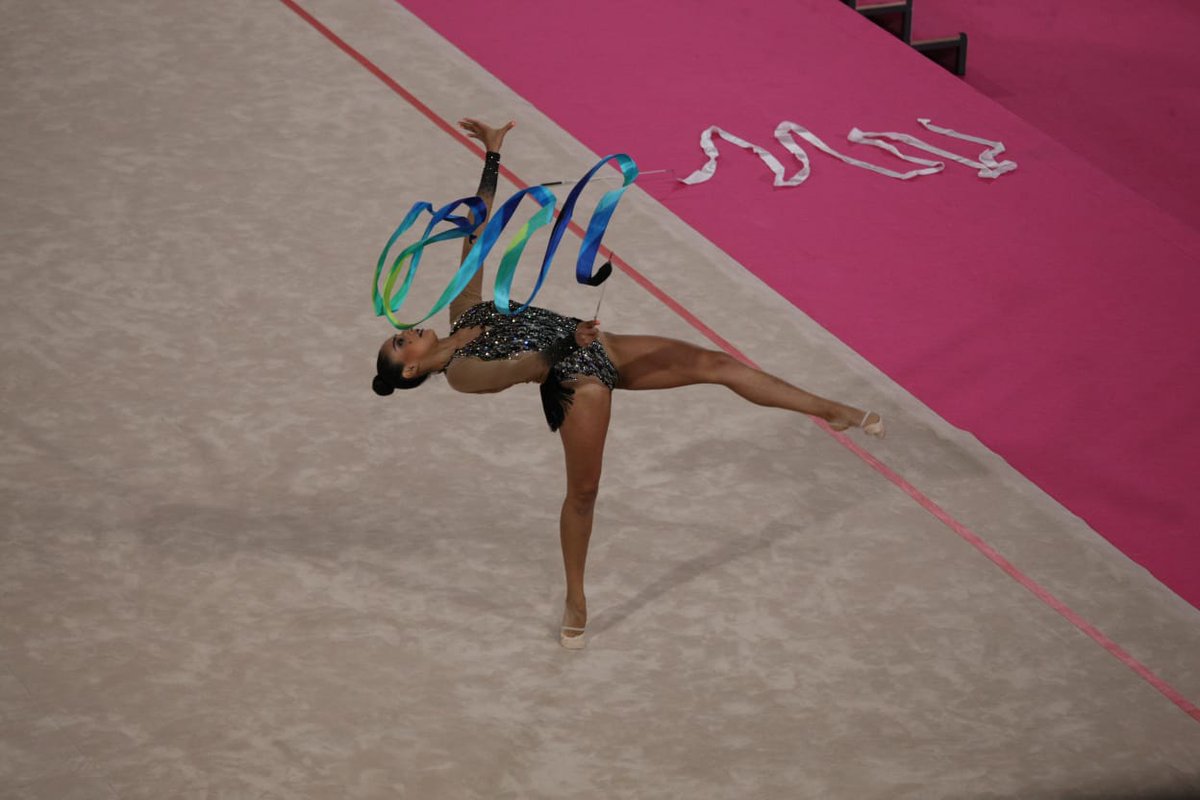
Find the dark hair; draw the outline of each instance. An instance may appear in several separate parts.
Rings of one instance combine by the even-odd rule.
[[[386,396],[392,394],[395,389],[413,389],[422,384],[428,377],[428,372],[412,378],[403,377],[404,364],[394,364],[387,360],[384,354],[380,353],[377,362],[377,374],[373,380],[373,391],[380,396]]]

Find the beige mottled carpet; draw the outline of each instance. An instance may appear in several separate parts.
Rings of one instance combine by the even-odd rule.
[[[488,397],[455,394],[441,381],[385,401],[369,391],[376,348],[390,328],[371,314],[368,283],[378,250],[411,201],[443,201],[473,192],[480,160],[282,3],[47,2],[2,4],[0,370],[0,797],[57,800],[204,798],[1020,798],[1185,797],[1200,792],[1200,721],[1004,571],[860,456],[806,418],[751,406],[719,387],[617,395],[588,570],[589,648],[568,653],[555,640],[563,594],[556,518],[563,489],[562,455],[531,385]],[[889,439],[854,440],[1188,701],[1200,700],[1200,617],[979,443],[943,421],[635,188],[625,198],[606,244],[762,367],[817,392],[885,412]],[[303,6],[442,117],[517,118],[504,163],[528,181],[575,177],[597,158],[391,1],[320,0]],[[607,329],[708,340],[623,272],[610,281],[601,316]],[[559,268],[538,304],[587,317],[596,297]],[[454,264],[453,248],[428,254],[422,271],[443,276]],[[429,305],[441,289],[419,282],[412,308]]]

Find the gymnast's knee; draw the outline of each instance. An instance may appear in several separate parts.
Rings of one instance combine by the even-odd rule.
[[[726,384],[735,377],[737,370],[743,366],[739,361],[727,353],[720,351],[705,350],[698,357],[698,368],[706,381],[717,384]]]
[[[580,514],[588,514],[593,511],[598,494],[599,485],[597,480],[596,482],[582,482],[576,485],[568,487],[565,503],[573,512]]]

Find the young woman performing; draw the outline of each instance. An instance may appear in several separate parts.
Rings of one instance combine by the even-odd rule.
[[[410,329],[387,338],[379,350],[373,388],[380,396],[419,386],[432,372],[444,373],[451,388],[468,393],[496,393],[519,383],[540,383],[543,407],[550,429],[559,431],[565,452],[567,489],[560,516],[560,536],[567,588],[560,644],[572,650],[584,647],[583,633],[587,615],[584,587],[584,571],[602,465],[603,448],[609,423],[611,391],[663,389],[700,384],[721,384],[754,404],[805,413],[826,420],[835,431],[860,426],[870,435],[882,437],[886,431],[880,415],[813,395],[771,375],[745,365],[724,352],[704,349],[682,341],[655,336],[615,334],[600,330],[598,320],[584,321],[532,306],[516,315],[501,314],[491,302],[482,302],[482,268],[449,307],[451,330],[443,339],[430,329]],[[497,184],[501,145],[513,122],[495,129],[471,118],[458,123],[470,136],[481,141],[487,153],[478,193],[490,212]],[[473,244],[464,240],[462,256],[465,260]]]

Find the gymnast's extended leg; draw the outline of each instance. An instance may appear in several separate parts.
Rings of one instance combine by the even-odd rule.
[[[725,352],[705,349],[680,340],[654,336],[609,334],[603,339],[620,373],[618,388],[634,390],[664,389],[697,384],[713,384],[725,386],[755,404],[800,412],[824,419],[836,430],[863,425],[865,412],[857,408],[820,397],[790,384],[766,372],[747,366]],[[879,421],[879,416],[873,413],[864,425],[870,425]]]
[[[560,431],[565,453],[567,486],[560,517],[560,535],[567,585],[566,606],[562,623],[564,627],[584,628],[587,617],[586,600],[584,590],[584,572],[602,466],[603,451],[610,418],[611,392],[604,384],[593,378],[584,377],[570,385],[575,391]],[[582,631],[563,630],[561,641],[565,646],[575,648],[583,645]]]

